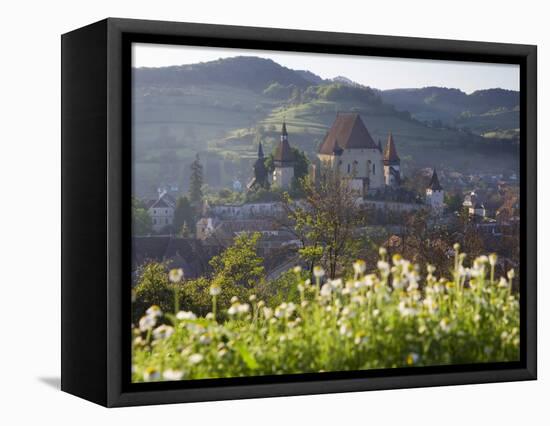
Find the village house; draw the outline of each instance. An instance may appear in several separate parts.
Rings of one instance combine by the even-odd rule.
[[[159,197],[155,200],[150,200],[145,203],[152,222],[152,227],[155,232],[158,232],[167,227],[173,224],[176,202],[172,195],[164,191],[159,193]]]

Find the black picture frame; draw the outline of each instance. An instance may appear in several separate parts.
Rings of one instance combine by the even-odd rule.
[[[200,401],[451,385],[536,379],[537,325],[537,227],[536,164],[537,138],[537,46],[525,45],[415,38],[153,21],[110,18],[62,35],[62,381],[62,390],[108,407]],[[521,215],[520,362],[508,363],[422,367],[339,373],[309,374],[154,383],[130,383],[130,281],[131,99],[131,42],[175,44],[393,57],[520,64],[520,165]]]

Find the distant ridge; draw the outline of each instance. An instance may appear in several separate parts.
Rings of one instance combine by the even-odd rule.
[[[282,66],[269,59],[246,56],[239,56],[202,63],[158,68],[138,68],[134,69],[135,82],[138,87],[152,85],[167,87],[177,87],[185,85],[193,85],[220,84],[248,88],[254,90],[263,90],[273,81],[285,86],[292,85],[304,88],[312,84],[313,73],[305,72],[298,72]]]

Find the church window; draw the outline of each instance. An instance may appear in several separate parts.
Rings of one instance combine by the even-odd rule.
[[[374,176],[375,173],[375,164],[373,164],[372,167],[372,172]]]
[[[347,169],[347,173],[349,174],[351,170],[351,166],[348,162]]]

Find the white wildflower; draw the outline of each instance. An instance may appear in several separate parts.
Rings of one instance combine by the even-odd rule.
[[[159,380],[161,376],[159,371],[153,367],[149,367],[144,371],[143,376],[144,381],[148,382],[151,381],[157,381]]]
[[[163,324],[153,330],[153,335],[154,339],[165,339],[170,337],[174,332],[174,331],[173,327],[166,325]]]
[[[377,268],[385,275],[389,274],[390,270],[390,266],[388,262],[380,260],[380,261],[377,262]]]
[[[180,268],[176,268],[178,269],[171,269],[169,272],[169,280],[173,283],[179,283],[183,278],[184,274],[182,269]]]
[[[333,290],[334,289],[339,289],[343,287],[343,282],[341,278],[337,278],[339,279],[329,280],[329,283]]]
[[[216,296],[220,294],[221,292],[221,290],[220,286],[214,285],[210,287],[209,294],[212,296]]]
[[[268,307],[264,307],[263,310],[263,314],[266,319],[268,319],[272,317],[273,315],[273,311],[272,309]]]
[[[161,317],[162,315],[162,311],[159,306],[155,305],[153,305],[147,309],[146,312],[147,315],[153,317]]]
[[[436,311],[437,307],[437,305],[434,299],[430,296],[425,299],[424,298],[423,304],[428,310],[430,313],[434,313]]]
[[[325,274],[325,272],[323,268],[319,266],[315,266],[313,270],[313,275],[314,273],[315,278],[319,279],[322,278]]]
[[[165,380],[172,381],[182,380],[184,374],[183,371],[179,370],[168,369],[163,372],[163,377]]]
[[[250,309],[250,305],[246,303],[242,304],[240,304],[237,306],[237,310],[239,314],[243,314],[248,313]]]
[[[418,354],[413,352],[408,354],[406,360],[407,365],[413,365],[417,363],[419,359],[420,358]]]
[[[197,353],[193,353],[195,354],[190,355],[188,359],[191,364],[196,364],[200,363],[203,359],[204,358],[203,355]]]
[[[447,318],[443,318],[440,322],[439,325],[442,330],[443,331],[447,333],[449,332],[451,327],[450,326],[449,322]]]
[[[206,334],[202,334],[199,339],[199,343],[206,345],[211,343],[212,340],[210,336]]]
[[[330,297],[332,290],[332,288],[330,284],[326,283],[321,288],[320,295],[323,297]]]
[[[375,280],[376,279],[375,275],[371,274],[364,276],[364,282],[367,287],[369,287],[369,288],[374,286]]]
[[[194,320],[196,319],[196,315],[193,312],[189,311],[180,311],[176,314],[176,318],[179,320]]]
[[[352,334],[350,329],[349,329],[347,325],[343,324],[340,327],[339,331],[341,335],[348,337],[351,337]]]
[[[147,331],[153,328],[156,324],[156,318],[152,316],[146,315],[139,320],[139,329],[142,331]]]
[[[353,263],[353,265],[354,273],[359,276],[360,275],[362,275],[366,270],[366,264],[364,260],[357,260],[357,261]]]

